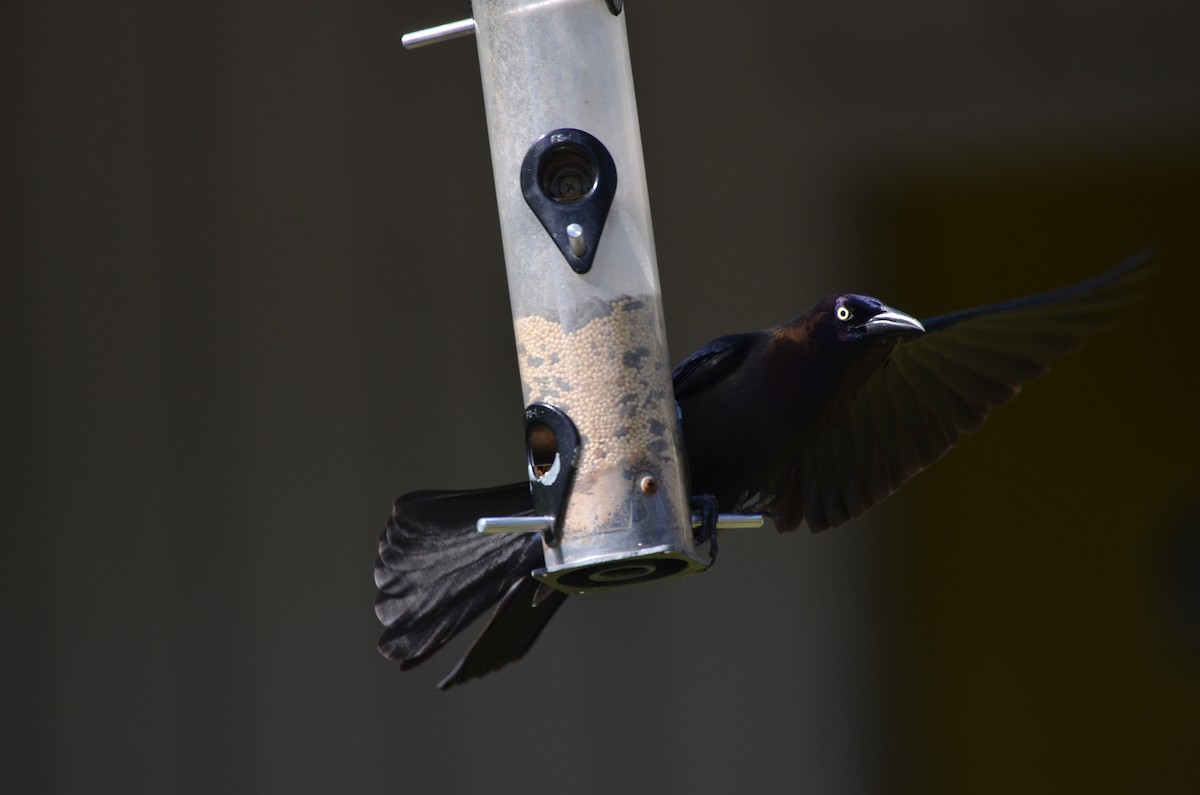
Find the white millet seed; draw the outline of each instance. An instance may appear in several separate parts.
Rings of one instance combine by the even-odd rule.
[[[568,413],[583,440],[574,493],[578,499],[590,494],[600,473],[620,466],[623,477],[617,481],[629,485],[637,471],[662,471],[669,458],[672,469],[676,465],[671,429],[675,416],[665,358],[657,332],[652,301],[625,296],[602,304],[592,318],[573,330],[537,314],[517,318],[515,328],[521,372],[529,402],[544,401]],[[605,517],[595,513],[589,519],[603,524]]]

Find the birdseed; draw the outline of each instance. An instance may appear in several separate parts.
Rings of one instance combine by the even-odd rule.
[[[613,488],[632,495],[634,477],[649,472],[662,479],[679,470],[672,425],[676,420],[665,349],[658,333],[654,299],[624,296],[609,302],[598,301],[588,307],[576,323],[567,325],[539,315],[526,315],[515,320],[515,332],[526,403],[542,401],[560,408],[572,419],[583,440],[567,524],[601,529],[629,525],[628,500],[612,493]]]

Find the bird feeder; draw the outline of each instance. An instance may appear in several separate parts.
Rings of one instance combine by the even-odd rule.
[[[479,518],[480,532],[543,532],[546,566],[534,576],[561,590],[577,593],[691,573],[708,565],[696,550],[676,404],[673,395],[641,143],[622,3],[618,0],[472,0],[473,18],[405,36],[408,47],[474,33],[477,43],[525,410],[528,474],[537,516]]]

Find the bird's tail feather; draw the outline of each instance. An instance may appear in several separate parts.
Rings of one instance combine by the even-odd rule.
[[[379,590],[374,604],[377,615],[386,628],[379,641],[379,651],[407,670],[426,659],[498,601],[502,605],[475,647],[441,686],[446,687],[495,669],[525,653],[561,600],[544,600],[531,616],[525,615],[538,588],[528,573],[544,564],[542,546],[537,534],[480,535],[474,528],[479,516],[505,516],[529,514],[533,507],[527,483],[470,491],[421,491],[399,497],[380,540],[374,579]]]
[[[445,678],[438,683],[438,688],[443,690],[500,669],[509,663],[520,659],[533,645],[549,620],[566,599],[566,594],[548,587],[527,576],[516,582],[504,596],[481,635]]]
[[[533,569],[542,566],[541,539],[521,533],[485,536],[475,531],[475,520],[483,516],[505,516],[532,513],[528,483],[471,491],[415,491],[397,500],[385,529],[379,538],[379,553],[374,570],[377,585],[376,614],[386,628],[379,640],[379,651],[407,669],[423,661],[504,596]]]

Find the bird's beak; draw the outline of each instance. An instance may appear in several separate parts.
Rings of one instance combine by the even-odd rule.
[[[881,311],[866,321],[864,325],[866,335],[889,335],[902,336],[922,334],[926,331],[923,324],[915,318],[885,305]]]

